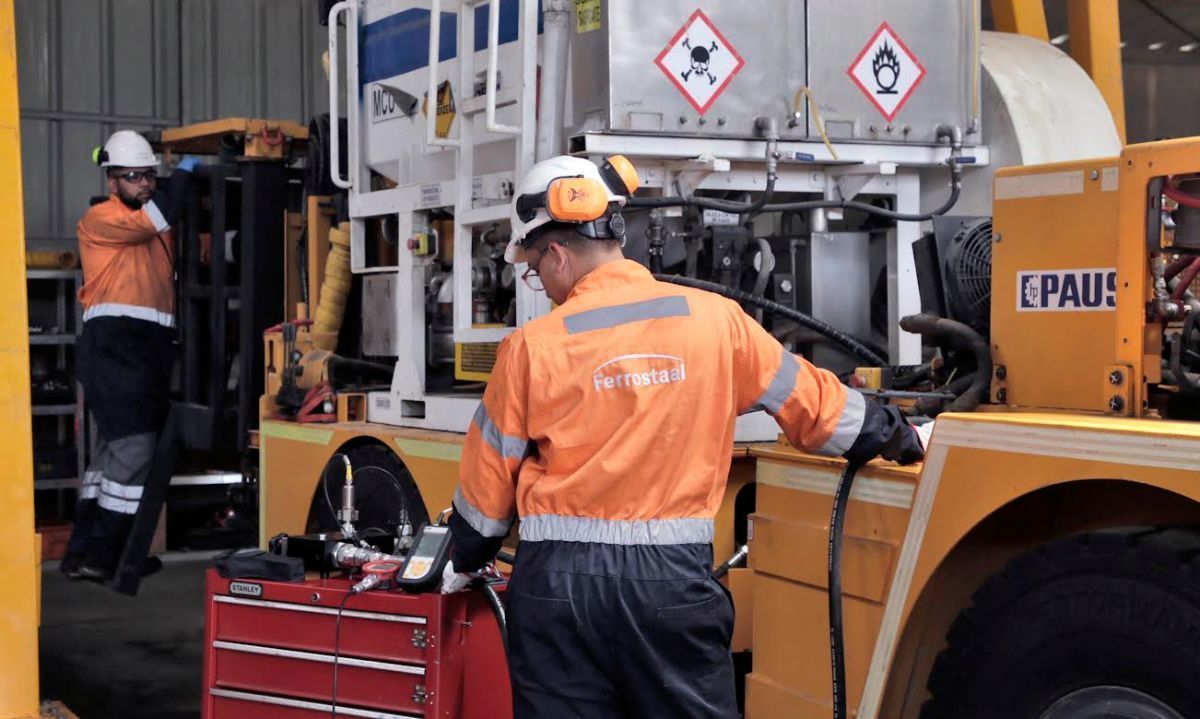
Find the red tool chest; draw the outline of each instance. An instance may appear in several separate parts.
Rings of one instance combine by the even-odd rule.
[[[511,716],[511,698],[506,660],[495,618],[481,592],[467,592],[451,595],[375,591],[350,597],[342,613],[337,655],[337,716],[382,719],[424,717],[447,719],[504,719]],[[295,583],[221,578],[214,570],[208,570],[203,711],[204,719],[270,718],[275,719],[329,719],[332,707],[335,626],[339,607],[351,584],[343,579],[313,579]]]

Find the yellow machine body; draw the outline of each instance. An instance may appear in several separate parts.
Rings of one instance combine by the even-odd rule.
[[[1200,518],[1200,424],[1159,420],[1012,411],[940,416],[925,463],[916,469],[875,462],[860,473],[848,507],[843,567],[848,703],[863,718],[915,719],[925,698],[925,684],[953,620],[969,603],[972,593],[1019,554],[1056,537],[1104,527],[1195,524]],[[830,503],[842,464],[780,447],[757,449],[757,511],[751,517],[754,670],[747,679],[747,716],[756,719],[826,719],[830,712],[826,550]]]
[[[1117,158],[1002,169],[995,177],[992,255],[992,314],[991,337],[995,367],[991,401],[1001,405],[1107,413],[1112,397],[1119,396],[1124,407],[1125,371],[1121,370],[1121,382],[1112,384],[1109,374],[1115,369],[1116,305],[1118,177]]]
[[[12,0],[0,0],[0,170],[4,191],[0,193],[0,215],[5,219],[0,235],[0,283],[10,294],[5,312],[0,317],[0,426],[5,428],[0,440],[0,451],[6,459],[6,471],[0,481],[0,505],[5,508],[7,530],[0,549],[0,649],[0,718],[38,716],[38,636],[40,592],[40,544],[34,526],[32,432],[25,263],[25,247],[14,11]]]

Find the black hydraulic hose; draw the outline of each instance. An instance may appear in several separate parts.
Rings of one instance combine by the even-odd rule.
[[[767,205],[762,208],[762,212],[798,212],[819,209],[849,209],[858,210],[879,217],[895,221],[924,222],[945,214],[956,205],[961,193],[961,182],[957,164],[952,164],[952,187],[948,198],[940,207],[927,213],[902,213],[853,200],[819,200]]]
[[[500,635],[502,645],[505,655],[508,656],[508,639],[506,613],[498,594],[490,584],[486,583],[481,583],[480,588],[484,594],[495,617]]]
[[[846,465],[840,478],[835,492],[830,523],[828,547],[828,589],[829,621],[833,698],[833,719],[844,719],[848,718],[845,679],[844,644],[841,578],[842,548],[845,519],[851,488],[860,465],[852,462]]]
[[[950,342],[958,349],[971,352],[976,362],[974,379],[969,388],[947,406],[944,411],[953,412],[971,412],[988,398],[993,368],[989,345],[978,332],[963,323],[943,318],[936,315],[923,313],[902,318],[899,325],[906,331]]]
[[[716,283],[677,275],[654,274],[656,280],[713,292],[742,303],[754,305],[774,314],[788,318],[822,335],[850,355],[872,366],[880,367],[887,366],[888,362],[861,341],[814,317],[762,297]]]
[[[934,417],[941,412],[947,403],[945,399],[937,397],[923,397],[916,400],[913,405],[912,415]],[[976,374],[972,372],[953,379],[944,387],[944,391],[952,394],[955,401],[960,397],[974,384]]]
[[[671,207],[692,207],[700,209],[708,209],[740,215],[754,214],[764,210],[773,196],[776,180],[774,174],[769,174],[762,195],[751,203],[728,201],[702,197],[682,197],[678,196],[664,197],[629,197],[624,207],[632,209],[647,209]]]
[[[662,273],[664,268],[663,265],[663,257],[659,254],[649,254],[649,268],[652,273],[657,274]]]
[[[853,200],[814,200],[789,203],[768,204],[774,190],[774,177],[768,177],[767,188],[759,199],[751,203],[738,203],[699,197],[662,197],[646,198],[630,197],[625,207],[633,209],[673,207],[692,207],[717,210],[737,214],[745,214],[785,212],[800,212],[818,209],[848,209],[857,210],[879,217],[895,221],[924,222],[945,214],[957,204],[961,194],[961,168],[957,162],[952,161],[950,165],[951,171],[951,190],[945,202],[938,208],[926,213],[902,213]]]

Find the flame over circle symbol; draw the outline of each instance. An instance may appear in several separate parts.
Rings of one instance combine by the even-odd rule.
[[[885,39],[872,58],[872,70],[878,87],[876,94],[895,94],[895,89],[900,73],[900,65],[899,58],[888,42]]]

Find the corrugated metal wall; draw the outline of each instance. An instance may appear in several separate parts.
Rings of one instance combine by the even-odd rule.
[[[100,173],[90,161],[91,150],[116,129],[154,129],[231,116],[248,116],[304,121],[327,108],[327,88],[320,57],[326,46],[326,28],[318,23],[316,0],[16,0],[26,227],[29,244],[74,245],[74,227],[92,196],[105,192]]]

